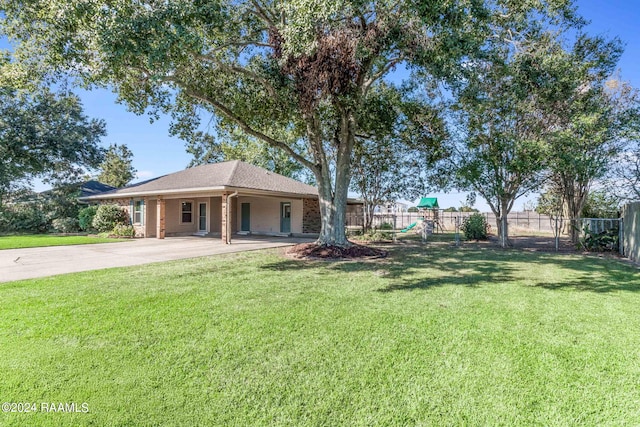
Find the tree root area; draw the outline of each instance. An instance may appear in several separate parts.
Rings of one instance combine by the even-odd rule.
[[[299,244],[290,248],[287,252],[288,255],[298,259],[315,259],[338,260],[346,260],[385,258],[389,253],[381,249],[355,244],[348,247],[321,245],[314,243],[307,243],[303,244]]]

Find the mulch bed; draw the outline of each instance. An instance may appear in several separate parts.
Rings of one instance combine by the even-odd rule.
[[[299,244],[288,249],[286,254],[298,259],[313,259],[336,260],[346,260],[369,259],[383,258],[389,255],[387,251],[380,249],[362,245],[354,244],[347,248],[332,246],[324,246],[313,243],[306,243],[304,244]]]

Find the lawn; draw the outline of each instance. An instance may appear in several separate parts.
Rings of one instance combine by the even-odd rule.
[[[262,251],[107,270],[0,284],[0,402],[52,403],[86,403],[89,413],[0,413],[1,425],[365,425],[558,425],[637,425],[640,417],[640,275],[637,269],[617,261],[590,257],[495,250],[482,246],[467,245],[460,249],[437,243],[424,246],[404,245],[382,263],[297,262],[282,257],[279,251]]]
[[[10,249],[55,246],[72,245],[89,244],[102,243],[122,241],[123,240],[106,238],[82,236],[66,236],[41,234],[35,235],[12,235],[0,236],[0,250],[5,249]]]

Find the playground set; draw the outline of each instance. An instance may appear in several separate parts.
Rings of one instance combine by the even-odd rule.
[[[437,198],[431,197],[423,197],[417,206],[418,210],[421,215],[418,220],[401,230],[402,234],[411,231],[424,236],[433,234],[435,232],[443,232],[445,229],[439,218],[439,207]]]

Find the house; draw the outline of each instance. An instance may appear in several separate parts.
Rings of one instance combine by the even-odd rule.
[[[317,188],[238,160],[198,166],[118,189],[87,197],[81,200],[93,203],[116,203],[127,211],[138,236],[162,238],[169,236],[192,235],[220,235],[225,242],[229,244],[232,233],[243,234],[314,236],[320,232],[320,213]],[[351,201],[352,206],[358,202]]]

